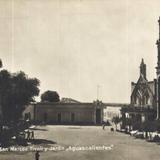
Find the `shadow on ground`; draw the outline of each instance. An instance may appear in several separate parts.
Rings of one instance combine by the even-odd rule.
[[[82,129],[79,127],[70,127],[67,129]]]
[[[30,141],[32,145],[33,144],[37,145],[40,144],[58,144],[55,142],[50,140],[42,139],[37,139]]]
[[[7,142],[3,143],[4,144],[0,146],[3,147],[7,147],[5,148],[12,146],[18,146],[16,145],[20,146],[24,146],[25,148],[25,146],[34,145],[44,145],[57,144],[57,142],[49,140],[44,139],[40,139],[28,140],[18,140],[18,141],[14,139],[11,140]]]
[[[29,128],[29,130],[33,130],[44,131],[49,131],[47,129],[37,128]]]

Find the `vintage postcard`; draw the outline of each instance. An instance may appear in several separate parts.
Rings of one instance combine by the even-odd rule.
[[[0,160],[94,160],[160,160],[160,0],[96,0],[0,0]]]

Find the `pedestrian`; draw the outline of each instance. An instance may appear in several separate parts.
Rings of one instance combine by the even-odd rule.
[[[28,129],[27,134],[27,140],[30,140],[30,131]]]
[[[113,127],[109,130],[112,132],[114,132],[114,128]]]
[[[39,160],[40,155],[38,150],[37,152],[36,150],[35,156],[35,160]]]
[[[103,130],[105,130],[105,122],[103,125]]]
[[[34,139],[34,131],[31,132],[31,137],[30,137],[33,141]]]

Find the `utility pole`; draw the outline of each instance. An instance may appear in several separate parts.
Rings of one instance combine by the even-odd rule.
[[[100,95],[100,87],[102,86],[98,85],[97,86],[97,101],[100,97],[99,98]]]

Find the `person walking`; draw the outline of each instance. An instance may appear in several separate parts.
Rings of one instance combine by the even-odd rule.
[[[29,142],[30,138],[30,131],[28,129],[27,134],[27,139]]]
[[[32,130],[30,139],[33,140],[34,140],[34,130],[33,132]]]
[[[102,125],[102,129],[105,130],[105,122],[103,120]]]
[[[36,151],[35,156],[35,160],[39,160],[40,156],[39,151]]]
[[[105,122],[103,125],[103,130],[105,130]]]

